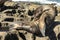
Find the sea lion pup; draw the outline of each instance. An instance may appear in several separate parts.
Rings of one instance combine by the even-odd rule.
[[[39,34],[41,32],[43,36],[45,36],[45,30],[47,25],[48,25],[48,28],[52,23],[54,21],[56,15],[56,13],[55,13],[55,7],[51,5],[42,5],[41,7],[43,8],[38,7],[38,9],[36,9],[35,13],[34,13],[34,19],[29,23],[29,26],[22,26],[18,24],[17,25],[19,25],[19,26],[15,27],[19,29],[25,30],[34,34]],[[16,26],[16,25],[13,25]],[[37,11],[37,10],[39,10]],[[41,10],[40,10],[41,9]],[[41,12],[40,11],[41,11]]]
[[[35,12],[35,16],[34,20],[31,24],[32,28],[34,24],[35,26],[36,24],[36,28],[37,26],[38,28],[44,37],[45,35],[45,30],[47,26],[49,27],[54,21],[55,17],[57,13],[56,12],[56,8],[52,5],[42,5],[41,7],[37,8]],[[37,28],[35,31],[36,33]],[[37,32],[38,32],[38,31],[37,30]]]

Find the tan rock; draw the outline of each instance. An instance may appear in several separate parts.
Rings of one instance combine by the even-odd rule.
[[[6,1],[4,4],[5,6],[9,6],[13,7],[17,5],[17,3],[15,2],[10,1]]]
[[[4,3],[6,1],[13,1],[11,0],[0,0],[0,4]]]

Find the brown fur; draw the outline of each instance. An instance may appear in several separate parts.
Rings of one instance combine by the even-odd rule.
[[[35,16],[34,20],[31,24],[32,28],[34,26],[32,25],[37,25],[37,23],[41,32],[41,29],[45,31],[44,28],[46,28],[46,25],[50,26],[54,20],[55,18],[56,13],[55,15],[55,10],[54,6],[48,5],[42,5],[42,6],[36,9],[34,16]]]
[[[40,7],[35,10],[38,10],[38,11],[35,12],[35,19],[34,20],[36,20],[36,21],[39,20],[38,22],[40,23],[40,27],[41,25],[43,26],[42,24],[45,24],[45,18],[50,17],[50,19],[48,19],[52,21],[55,18],[55,10],[53,6],[49,6],[49,5],[43,5],[42,7],[43,7],[43,9],[41,9]],[[47,11],[44,11],[44,10],[47,10]],[[39,14],[42,14],[39,16]],[[39,16],[39,18],[36,17]],[[49,10],[47,10],[48,8]],[[43,12],[41,13],[41,12]],[[46,8],[46,9],[45,8]],[[39,10],[40,9],[40,10]],[[42,11],[41,11],[42,10]],[[41,12],[40,11],[41,11]],[[48,20],[47,21],[48,21]]]

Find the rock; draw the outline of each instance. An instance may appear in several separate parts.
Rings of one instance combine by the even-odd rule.
[[[60,32],[60,25],[57,25],[54,29],[54,31],[56,35],[57,36]]]
[[[5,6],[9,6],[13,7],[17,5],[17,3],[15,2],[10,1],[6,1],[4,4]]]
[[[20,19],[22,19],[22,18],[20,18],[21,14],[24,13],[24,14],[26,13],[26,15],[27,15],[26,18],[23,19],[28,21],[28,22],[30,22],[31,17],[27,15],[28,10],[33,10],[34,9],[35,10],[36,8],[39,7],[40,5],[36,5],[31,3],[31,5],[28,5],[27,4],[25,5],[25,3],[24,4],[21,4],[21,2],[19,2],[19,5],[18,4],[17,2],[7,1],[7,0],[0,0],[0,2],[4,3],[3,8],[2,9],[3,11],[0,14],[1,16],[0,16],[0,22],[2,22],[2,20],[4,20],[6,17],[8,18],[8,17],[11,18],[11,17],[15,19],[14,22],[18,21],[19,22]],[[26,40],[34,40],[32,39],[32,36],[34,34],[28,33],[28,32],[24,31],[23,30],[21,31],[21,30],[19,30],[20,34],[22,34],[23,35],[23,33],[26,39]],[[60,32],[59,30],[60,30],[60,26],[58,25],[54,28],[54,32],[55,32],[56,36],[58,35],[59,32]],[[12,12],[12,10],[16,10],[17,13],[16,14],[14,14],[14,16],[11,16],[10,15],[8,16],[6,14],[9,14],[9,13],[5,13],[5,12],[11,11]],[[38,37],[36,36],[36,40],[49,40],[49,37],[46,36],[46,37]],[[60,14],[57,16],[55,21],[60,21]],[[15,34],[15,33],[18,33],[15,30],[12,30],[10,33]],[[3,37],[6,35],[7,35],[7,32],[4,33],[4,36],[3,33],[1,33],[1,31],[0,31],[0,35],[3,35]],[[20,40],[24,40],[19,36],[19,34],[18,34],[18,37]],[[18,9],[15,9],[15,6],[19,6],[19,7],[17,7]],[[19,11],[20,15],[18,14],[18,10],[20,10],[20,12]],[[24,10],[26,10],[26,12],[24,12]],[[28,23],[25,21],[25,23]],[[12,7],[14,7],[12,8]],[[4,9],[4,8],[6,8]],[[4,3],[5,2],[5,3]],[[0,3],[1,4],[1,3]],[[13,9],[14,8],[14,9]],[[23,11],[23,12],[22,11]],[[20,12],[21,12],[21,13]],[[19,16],[18,15],[19,15]],[[19,17],[19,18],[18,18]],[[20,19],[19,18],[20,18]],[[59,29],[58,28],[59,28]]]
[[[55,21],[60,21],[60,12],[57,17],[56,15]]]
[[[1,12],[4,13],[8,11],[12,11],[14,9],[8,9]]]
[[[0,4],[4,3],[6,1],[13,1],[11,0],[0,0]]]

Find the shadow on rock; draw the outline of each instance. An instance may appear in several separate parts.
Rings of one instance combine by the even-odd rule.
[[[50,27],[46,27],[46,36],[49,36],[50,40],[57,40],[57,38],[55,32],[53,30],[56,26],[60,24],[60,22],[56,21],[55,23],[54,21]]]
[[[19,40],[19,39],[16,34],[8,34],[6,35],[4,40]]]
[[[60,40],[60,32],[57,37],[58,39],[59,40]]]
[[[19,32],[18,32],[20,37],[24,40],[26,40],[26,38],[24,34]]]

